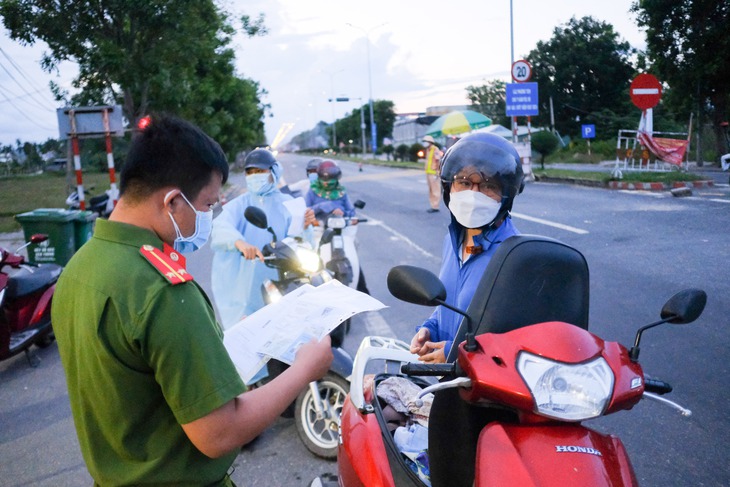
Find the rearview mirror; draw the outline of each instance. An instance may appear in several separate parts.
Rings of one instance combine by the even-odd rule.
[[[661,318],[673,324],[686,324],[695,321],[702,313],[705,307],[707,299],[707,295],[703,290],[695,289],[686,289],[679,292],[670,298],[663,307],[661,311]]]
[[[49,238],[47,234],[42,234],[38,233],[40,234],[33,234],[30,238],[30,243],[35,244],[37,244],[45,241]]]
[[[259,228],[263,229],[267,229],[268,226],[267,217],[264,211],[257,207],[252,206],[248,206],[244,212],[244,216],[248,222]]]
[[[430,306],[436,306],[442,304],[446,297],[446,291],[443,284],[436,275],[425,269],[413,266],[401,265],[391,269],[387,277],[387,285],[390,292],[393,296],[403,301],[415,304]]]
[[[361,210],[362,209],[365,207],[366,203],[362,200],[358,199],[353,204],[354,207]]]

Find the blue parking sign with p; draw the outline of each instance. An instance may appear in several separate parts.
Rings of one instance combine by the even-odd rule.
[[[595,129],[595,125],[591,124],[581,125],[582,138],[586,139],[595,138],[596,133]]]

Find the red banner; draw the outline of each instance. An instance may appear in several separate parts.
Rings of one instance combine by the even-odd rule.
[[[689,141],[687,140],[653,137],[645,132],[638,132],[638,138],[640,143],[646,147],[659,159],[665,162],[681,166]]]

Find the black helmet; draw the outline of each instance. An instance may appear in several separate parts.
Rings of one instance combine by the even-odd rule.
[[[329,180],[333,179],[338,180],[340,179],[342,174],[340,167],[333,161],[328,159],[322,161],[318,166],[317,171],[318,177],[322,180]]]
[[[244,169],[253,168],[266,169],[271,170],[277,163],[277,162],[274,156],[269,150],[261,148],[257,148],[246,155],[244,162]]]
[[[316,172],[319,165],[324,160],[321,158],[314,158],[309,161],[306,166],[306,173],[308,174],[311,172]]]
[[[455,177],[464,171],[477,172],[485,179],[489,178],[496,181],[500,187],[502,195],[502,203],[498,214],[494,221],[499,221],[511,210],[513,201],[516,195],[522,192],[524,185],[524,176],[520,157],[514,146],[503,137],[486,133],[475,133],[466,136],[455,143],[447,150],[442,160],[440,175],[443,187],[443,200],[448,208],[450,199],[451,183]]]

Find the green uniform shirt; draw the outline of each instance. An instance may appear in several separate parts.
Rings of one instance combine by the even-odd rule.
[[[52,307],[53,325],[66,375],[70,402],[83,456],[92,477],[99,485],[219,485],[237,455],[235,451],[223,458],[211,459],[202,454],[188,439],[180,425],[201,418],[246,390],[222,343],[222,334],[207,296],[194,281],[172,286],[140,253],[140,246],[147,244],[162,249],[162,243],[154,233],[135,226],[99,219],[92,239],[78,251],[66,266],[57,284]]]

